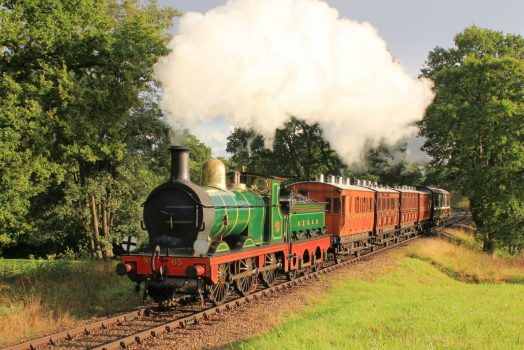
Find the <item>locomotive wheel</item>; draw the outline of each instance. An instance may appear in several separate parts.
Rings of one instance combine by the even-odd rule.
[[[262,272],[262,280],[263,282],[266,287],[270,287],[275,283],[277,276],[278,273],[276,269],[271,269],[273,270],[267,270]],[[270,254],[265,256],[264,266],[272,265],[276,262],[276,258],[274,254]]]
[[[256,289],[257,283],[257,274],[252,274],[252,275],[240,278],[236,280],[235,285],[237,292],[242,296],[247,296]],[[254,266],[252,259],[248,258],[249,259],[243,259],[238,262],[238,268],[237,272],[238,274],[253,270]]]
[[[230,290],[230,286],[227,280],[229,272],[229,264],[224,264],[219,266],[218,271],[219,282],[214,285],[210,285],[208,288],[208,297],[211,302],[215,305],[221,305],[225,300]]]

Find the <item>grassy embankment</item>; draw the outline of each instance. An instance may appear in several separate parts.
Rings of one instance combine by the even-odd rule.
[[[490,256],[437,239],[423,239],[394,253],[395,268],[371,278],[340,278],[334,281],[323,296],[311,296],[311,306],[292,316],[271,331],[244,342],[234,344],[229,348],[238,349],[459,349],[524,349],[524,258],[506,259]]]
[[[57,260],[57,261],[0,259],[0,347],[18,342],[28,338],[34,338],[57,330],[76,326],[81,322],[94,316],[102,315],[124,309],[141,303],[140,295],[134,292],[131,282],[126,278],[121,278],[114,273],[114,263],[105,262]]]

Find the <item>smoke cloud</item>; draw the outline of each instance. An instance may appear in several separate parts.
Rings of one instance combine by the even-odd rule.
[[[230,125],[254,129],[268,138],[292,115],[312,123],[318,122],[332,146],[347,163],[357,162],[366,144],[376,145],[381,141],[392,144],[403,138],[413,136],[417,129],[414,123],[420,119],[433,98],[430,81],[411,78],[399,63],[395,61],[374,27],[366,22],[361,23],[340,17],[338,11],[320,0],[230,0],[224,5],[204,13],[189,12],[181,18],[178,33],[168,45],[173,51],[155,65],[155,73],[161,84],[163,91],[161,106],[174,128],[191,128],[196,125],[212,121],[216,116],[223,116]]]

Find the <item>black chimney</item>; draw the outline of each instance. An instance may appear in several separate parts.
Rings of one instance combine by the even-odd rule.
[[[189,149],[181,146],[170,146],[171,156],[171,181],[179,181],[181,180],[190,181],[189,176]]]

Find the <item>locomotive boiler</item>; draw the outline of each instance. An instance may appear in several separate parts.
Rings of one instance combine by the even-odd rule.
[[[157,188],[149,195],[144,206],[144,222],[150,238],[150,249],[159,246],[161,250],[167,250],[171,253],[185,253],[193,251],[199,255],[226,251],[233,247],[245,247],[278,238],[266,236],[263,229],[262,220],[266,213],[266,206],[261,195],[253,191],[247,191],[244,185],[239,183],[233,184],[232,188],[227,189],[226,184],[225,167],[221,161],[213,159],[205,163],[203,170],[203,186],[198,186],[189,180],[188,158],[189,150],[181,147],[172,147],[172,163],[171,180]]]

